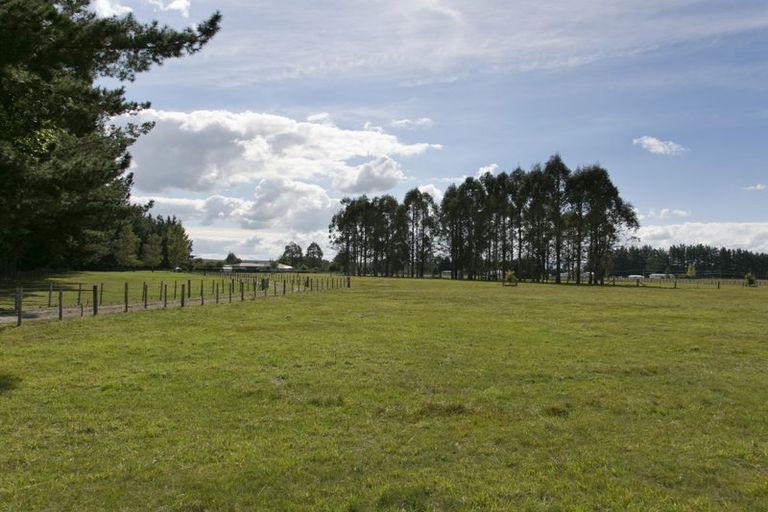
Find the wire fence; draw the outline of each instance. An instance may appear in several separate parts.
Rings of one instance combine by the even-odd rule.
[[[126,281],[121,283],[41,282],[22,283],[18,286],[0,288],[0,323],[15,323],[20,326],[23,320],[61,319],[69,317],[136,311],[141,310],[239,302],[302,293],[320,292],[350,288],[352,279],[348,276],[334,275],[218,273],[195,278],[153,281]]]

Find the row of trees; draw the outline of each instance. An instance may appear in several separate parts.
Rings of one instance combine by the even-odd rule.
[[[131,222],[125,222],[117,231],[113,239],[103,247],[103,253],[100,258],[89,265],[93,267],[114,268],[145,268],[154,269],[159,267],[168,268],[186,266],[190,263],[192,247],[192,243],[180,221],[174,217],[154,216],[144,213],[134,217]]]
[[[701,277],[743,278],[747,273],[768,277],[768,254],[757,253],[742,249],[721,248],[699,244],[695,245],[674,245],[667,249],[655,248],[646,245],[640,246],[617,247],[613,252],[611,260],[611,272],[616,275],[623,276],[634,274],[660,273]]]
[[[316,242],[312,242],[307,248],[305,254],[301,246],[292,241],[284,247],[284,252],[277,262],[299,269],[325,270],[327,263],[323,259],[324,255],[322,249]]]
[[[123,263],[133,262],[132,238],[124,220],[134,214],[129,200],[131,184],[129,145],[152,128],[151,124],[116,126],[110,121],[116,116],[135,113],[150,105],[126,100],[124,87],[110,88],[104,78],[124,82],[164,61],[198,52],[219,29],[220,19],[218,12],[194,28],[177,31],[154,23],[141,24],[130,14],[120,17],[98,18],[89,8],[89,0],[5,0],[0,3],[0,175],[0,272],[46,267],[73,268],[105,261],[104,247],[114,243],[116,235],[122,247],[111,255]],[[142,240],[136,258],[141,258],[141,247],[157,245],[135,233]]]
[[[401,205],[393,196],[344,198],[341,210],[333,218],[329,227],[330,241],[338,250],[337,262],[346,271],[360,274],[391,275],[402,273],[416,277],[424,276],[436,254],[445,254],[454,278],[481,279],[499,279],[506,271],[513,270],[521,277],[539,280],[549,279],[551,273],[558,283],[565,275],[579,282],[601,283],[606,274],[612,249],[623,233],[639,226],[632,206],[624,201],[604,168],[594,165],[571,171],[558,155],[553,155],[544,165],[536,164],[527,172],[519,168],[509,173],[485,174],[477,179],[470,177],[460,184],[448,187],[439,207],[428,193],[414,189],[407,193]]]

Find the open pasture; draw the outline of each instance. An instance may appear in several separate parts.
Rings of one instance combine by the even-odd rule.
[[[186,308],[0,327],[0,510],[683,510],[765,510],[768,503],[768,288],[721,288],[585,287],[523,284],[511,289],[493,283],[357,278],[345,293],[295,295],[210,308]]]

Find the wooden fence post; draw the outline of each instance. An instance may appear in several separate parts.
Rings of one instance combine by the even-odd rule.
[[[16,302],[17,324],[16,322],[17,327],[21,325],[22,321],[23,297],[23,288],[20,287],[16,289]]]
[[[93,285],[92,289],[93,299],[93,307],[92,305],[93,316],[96,316],[98,313],[98,304],[99,306],[98,297],[98,285]]]
[[[201,280],[200,294],[201,306],[205,305],[204,304],[204,289],[202,281]]]
[[[183,283],[181,286],[181,307],[183,308],[185,305],[185,286]]]
[[[219,304],[219,284],[217,281],[215,284],[215,296],[216,304]]]
[[[177,282],[178,281],[174,280],[174,302],[177,298]]]
[[[77,305],[80,306],[82,305],[81,299],[82,289],[82,283],[78,283],[78,290]]]
[[[188,279],[187,286],[187,298],[191,298],[191,279]]]
[[[99,298],[99,305],[102,306],[103,304],[103,298],[104,284],[102,283],[100,283]]]
[[[128,306],[129,308],[128,300],[129,302],[128,295],[128,286],[129,288],[128,282],[124,282],[124,312],[128,313]]]
[[[59,320],[63,320],[63,290],[61,284],[58,289],[58,314]]]
[[[144,287],[144,309],[147,309],[148,305],[148,286],[145,282]]]
[[[285,280],[283,280],[283,295],[286,295],[286,285],[287,281]]]
[[[167,308],[167,284],[164,284],[163,287],[163,308]]]
[[[49,283],[48,300],[48,306],[49,308],[52,307],[52,300],[53,284],[51,283]]]

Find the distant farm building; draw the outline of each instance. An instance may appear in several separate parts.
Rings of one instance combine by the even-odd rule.
[[[253,261],[243,261],[237,264],[225,265],[222,267],[222,271],[227,272],[288,272],[293,270],[292,266],[279,263],[274,263],[268,260],[255,260]]]

